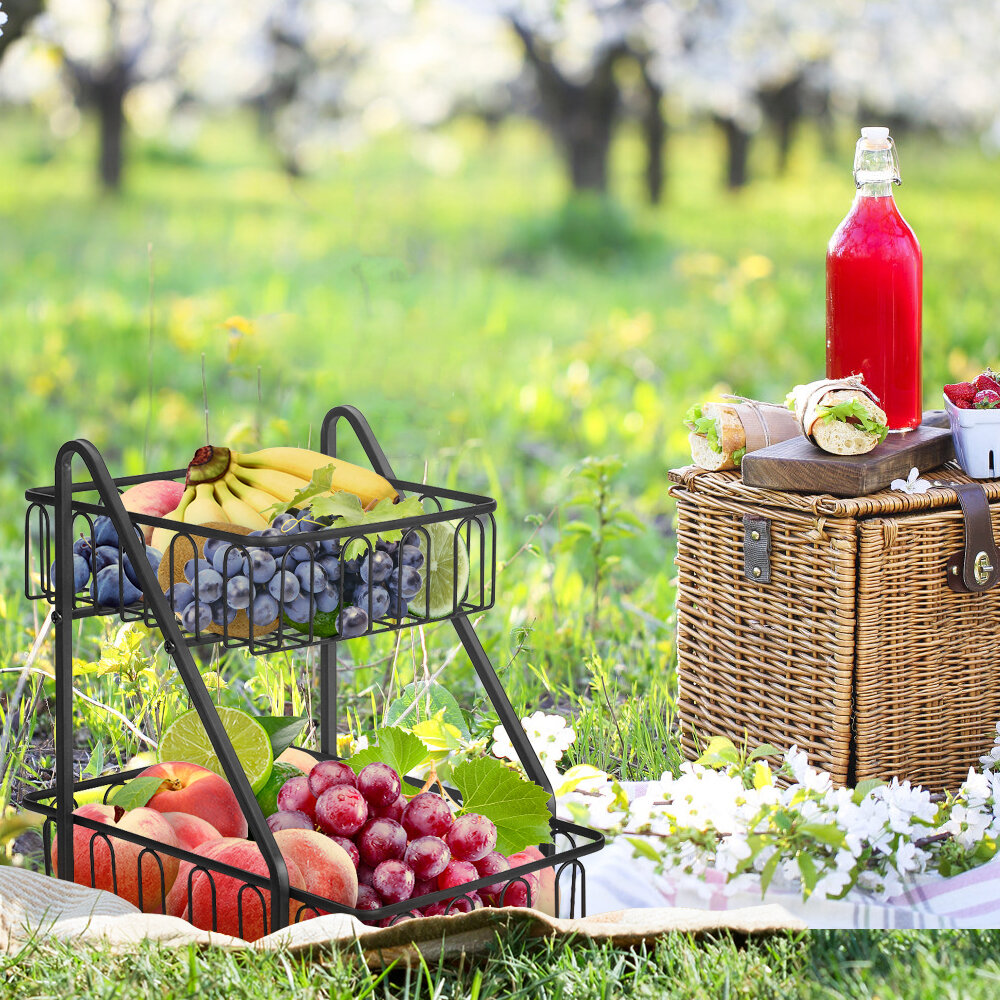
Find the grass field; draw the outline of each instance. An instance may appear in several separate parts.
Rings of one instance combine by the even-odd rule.
[[[16,666],[38,623],[20,593],[23,489],[51,481],[54,453],[66,438],[85,436],[102,448],[114,475],[183,466],[205,438],[200,367],[205,356],[212,441],[241,444],[314,443],[323,414],[333,403],[354,402],[365,412],[399,475],[491,493],[499,502],[501,576],[496,607],[479,626],[516,707],[557,707],[574,716],[580,737],[570,754],[633,777],[664,770],[675,754],[669,733],[673,688],[671,534],[664,470],[685,460],[685,407],[721,387],[771,399],[823,369],[824,245],[850,202],[852,140],[845,136],[837,159],[823,158],[816,135],[803,135],[786,178],[774,177],[765,145],[756,150],[757,182],[736,196],[720,189],[721,149],[710,131],[678,135],[671,145],[667,203],[652,210],[638,198],[640,164],[629,136],[615,150],[618,209],[587,201],[569,204],[551,147],[528,125],[512,123],[492,134],[469,122],[429,140],[397,136],[340,160],[321,177],[292,183],[278,172],[246,123],[219,122],[187,153],[151,145],[136,149],[123,198],[112,202],[94,196],[88,134],[53,152],[30,120],[0,120],[0,286],[1,388],[8,405],[0,430],[0,669]],[[789,996],[986,996],[998,973],[992,937],[813,936],[748,946],[671,940],[649,954],[575,948],[549,957],[544,946],[504,941],[482,969],[391,979],[393,996]],[[938,406],[940,386],[998,359],[995,165],[976,150],[915,136],[901,141],[904,185],[897,199],[924,246],[925,405]],[[147,949],[133,968],[45,949],[0,965],[1,981],[19,996],[112,995],[119,975],[161,981],[163,996],[220,995],[238,979],[264,997],[293,981],[303,995],[357,996],[366,975],[333,962],[321,971],[259,958],[220,961]],[[573,519],[601,523],[583,463],[609,459],[610,497],[641,519],[643,530],[599,549],[566,528]],[[364,721],[416,669],[417,653],[390,676],[379,663],[389,647],[385,639],[362,645],[345,697]],[[112,761],[139,748],[93,711],[79,720]],[[218,666],[231,683],[222,697],[239,702],[245,680],[262,665],[236,657]],[[468,704],[477,698],[468,665],[459,659],[446,684]],[[123,707],[113,678],[86,678],[95,696]],[[46,737],[45,684],[37,717],[19,731]],[[441,629],[428,637],[432,663],[442,659],[449,637]],[[19,760],[0,761],[0,803]],[[231,315],[248,318],[254,332],[240,337],[225,323]],[[0,709],[17,678],[0,673]],[[920,971],[892,985],[914,954]],[[83,634],[96,649],[98,627]]]

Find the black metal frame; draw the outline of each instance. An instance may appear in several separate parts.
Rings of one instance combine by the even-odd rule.
[[[399,916],[436,901],[464,898],[454,887],[372,911],[361,911],[290,888],[287,868],[192,657],[192,647],[207,641],[264,652],[320,644],[320,752],[309,751],[318,759],[337,757],[337,639],[289,632],[257,650],[253,638],[235,641],[223,631],[222,637],[185,636],[160,586],[132,524],[176,529],[178,522],[126,512],[117,489],[143,481],[184,477],[185,470],[113,479],[98,449],[88,440],[67,441],[57,454],[54,486],[27,490],[25,593],[31,599],[45,598],[54,604],[56,704],[55,725],[56,785],[26,794],[25,803],[45,816],[46,866],[50,868],[51,825],[55,821],[59,879],[73,880],[73,824],[97,831],[91,842],[92,884],[94,842],[116,838],[142,845],[139,864],[152,857],[163,871],[159,853],[195,863],[196,870],[240,877],[258,895],[270,891],[271,931],[286,925],[291,898],[316,911],[346,912],[369,922]],[[165,651],[172,657],[247,821],[252,839],[258,844],[269,871],[266,879],[88,818],[74,815],[75,791],[105,786],[105,801],[112,788],[140,772],[131,771],[73,783],[73,623],[76,618],[100,614],[145,620],[162,631]],[[351,405],[334,406],[323,419],[321,451],[336,457],[338,422],[346,420],[375,470],[402,491],[409,490],[437,500],[438,511],[386,524],[385,528],[419,530],[433,522],[457,521],[466,526],[465,544],[471,547],[472,523],[480,524],[481,583],[479,601],[468,601],[456,591],[450,620],[528,776],[548,793],[552,835],[569,846],[542,845],[543,858],[496,876],[479,879],[462,887],[466,892],[503,882],[516,883],[528,874],[551,866],[556,872],[556,893],[566,868],[571,870],[571,908],[575,914],[578,891],[581,915],[585,912],[584,870],[578,859],[603,847],[603,834],[556,818],[551,785],[468,618],[468,612],[492,606],[496,556],[493,499],[398,480],[362,413]],[[52,586],[49,556],[62,566],[72,565],[73,515],[108,515],[138,578],[143,598],[141,606],[106,608],[77,604],[70,572],[60,572]],[[31,517],[37,510],[42,586],[38,591],[31,583]],[[185,525],[185,535],[220,539],[237,547],[246,543],[243,535]],[[357,536],[360,530],[332,528],[310,534],[315,541]],[[90,482],[73,482],[73,459],[82,459],[92,477]],[[74,492],[96,490],[100,504],[73,501]],[[429,619],[411,618],[372,631],[409,627]],[[47,507],[54,507],[55,539],[50,548]],[[457,511],[443,510],[442,498],[461,504]],[[490,526],[491,545],[486,548],[484,518]],[[381,525],[365,525],[364,534],[375,534]],[[268,539],[255,537],[253,545],[267,547]],[[213,881],[213,922],[216,916]]]

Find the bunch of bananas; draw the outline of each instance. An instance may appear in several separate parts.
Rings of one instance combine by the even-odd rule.
[[[395,499],[397,494],[390,482],[373,471],[318,452],[292,447],[274,447],[246,454],[236,453],[227,448],[206,445],[198,450],[188,468],[185,491],[176,509],[166,517],[194,525],[215,522],[236,524],[253,530],[267,527],[269,520],[265,512],[276,504],[288,502],[298,491],[307,486],[315,470],[334,464],[330,492],[345,490],[357,495],[366,508],[385,498]],[[151,544],[164,552],[174,533],[158,527]]]

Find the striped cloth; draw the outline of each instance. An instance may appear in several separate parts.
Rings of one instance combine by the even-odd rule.
[[[815,929],[895,929],[1000,928],[1000,858],[949,879],[932,874],[918,877],[904,894],[882,901],[856,889],[840,900],[801,899],[799,892],[773,883],[763,898],[759,891],[725,894],[721,881],[702,885],[696,890],[677,887],[667,874],[657,876],[649,859],[634,858],[632,846],[623,840],[614,840],[596,854],[585,858],[587,913],[592,914],[625,908],[674,906],[721,910],[772,903],[780,905]],[[638,797],[646,783],[631,783],[625,786],[630,798]]]

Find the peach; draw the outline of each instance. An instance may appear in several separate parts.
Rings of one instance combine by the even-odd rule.
[[[180,845],[184,850],[195,851],[203,842],[218,840],[221,836],[218,830],[209,822],[197,816],[182,812],[161,813],[172,827]]]
[[[552,916],[559,916],[555,911],[555,870],[552,866],[535,871],[540,880],[540,887],[539,898],[532,901],[532,908]],[[508,860],[512,868],[542,859],[544,856],[538,847],[527,847],[522,851],[510,856]]]
[[[178,507],[185,488],[183,483],[167,480],[150,480],[131,487],[122,494],[121,498],[124,506],[127,511],[158,517],[167,517]],[[139,525],[144,535],[146,544],[150,544],[154,530],[153,526]]]
[[[317,763],[317,759],[310,754],[294,746],[290,746],[279,755],[275,760],[276,763],[287,763],[300,769],[303,773],[308,775],[312,768]]]
[[[215,930],[251,941],[270,933],[271,906],[270,889],[249,884],[239,878],[214,872],[194,870],[188,907],[181,903],[181,915],[187,916],[196,927],[207,930]],[[267,865],[258,845],[249,841],[235,840],[214,843],[206,853],[206,857],[259,876],[268,877]],[[290,886],[305,890],[305,880],[294,860],[285,858]],[[292,900],[289,909],[289,922],[293,921],[300,904]],[[213,901],[217,924],[213,929]]]
[[[84,826],[73,824],[73,878],[76,883],[113,892],[147,912],[162,912],[164,899],[174,883],[178,869],[178,859],[110,835],[105,836]],[[78,807],[74,813],[173,847],[180,846],[173,829],[160,813],[146,807],[126,811],[120,807],[92,803]],[[57,842],[52,842],[52,863],[55,871],[58,864]]]
[[[351,907],[356,904],[358,892],[357,871],[348,853],[328,837],[314,830],[288,829],[275,832],[274,837],[284,858],[295,863],[305,879],[306,891]],[[302,917],[316,915],[310,906]]]
[[[161,762],[142,771],[140,777],[154,776],[163,778],[164,783],[146,805],[162,813],[184,812],[201,818],[212,824],[222,837],[247,838],[248,825],[232,789],[224,778],[204,767],[184,762]]]
[[[192,870],[196,867],[195,863],[187,860],[182,860],[179,865],[177,876],[173,885],[166,898],[165,912],[172,916],[179,916],[189,919],[188,902],[189,881]],[[246,842],[236,838],[219,838],[215,840],[206,840],[191,851],[195,854],[211,859],[216,848],[230,844],[237,844]]]

